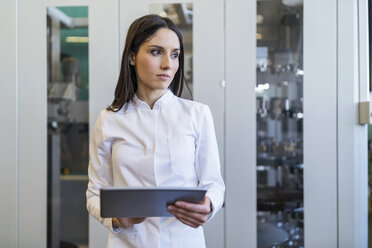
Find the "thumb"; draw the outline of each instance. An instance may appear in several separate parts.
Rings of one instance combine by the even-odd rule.
[[[132,218],[132,223],[134,224],[138,224],[143,222],[143,220],[144,222],[146,218]]]

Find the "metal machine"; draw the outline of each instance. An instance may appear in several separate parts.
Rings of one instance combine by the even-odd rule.
[[[48,170],[48,247],[56,248],[79,247],[88,243],[88,215],[85,205],[85,192],[88,181],[87,172],[89,157],[89,136],[88,113],[89,108],[87,96],[82,96],[82,92],[87,85],[87,70],[82,70],[80,61],[87,61],[88,53],[88,44],[67,43],[67,34],[74,38],[78,32],[87,32],[87,18],[73,18],[65,13],[77,13],[76,7],[63,8],[47,7],[48,61]]]
[[[257,69],[256,98],[257,120],[257,217],[258,247],[303,247],[304,243],[303,236],[303,122],[304,115],[303,110],[303,61],[302,57],[303,51],[302,41],[303,19],[302,1],[257,1],[257,50],[256,57]]]

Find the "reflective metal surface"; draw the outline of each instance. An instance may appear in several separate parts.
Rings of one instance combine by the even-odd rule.
[[[303,4],[301,0],[293,1],[276,0],[270,1],[257,0],[257,48],[256,57],[257,71],[256,94],[257,128],[257,212],[258,247],[303,247],[304,242],[303,229],[303,121],[304,116],[303,109],[303,46],[302,42],[303,30]]]

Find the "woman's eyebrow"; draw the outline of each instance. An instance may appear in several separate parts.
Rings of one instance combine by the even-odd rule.
[[[149,45],[149,47],[152,47],[157,48],[163,50],[165,49],[161,46],[157,45]],[[180,51],[180,48],[175,48],[171,50],[175,51],[173,50]]]

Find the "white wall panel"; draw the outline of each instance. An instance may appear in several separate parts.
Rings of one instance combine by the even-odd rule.
[[[304,5],[304,222],[304,233],[305,247],[313,247],[322,248],[337,247],[337,122],[337,17],[337,1],[305,0]]]
[[[256,110],[255,104],[256,100],[255,90],[256,82],[256,1],[236,0],[227,0],[226,3],[226,188],[226,247],[257,247],[256,208]]]
[[[0,32],[2,36],[0,43],[0,52],[2,59],[0,63],[0,73],[1,77],[0,88],[0,104],[2,107],[2,113],[0,117],[1,128],[0,133],[1,140],[0,145],[0,165],[3,177],[0,181],[0,216],[0,247],[16,247],[17,243],[17,188],[17,148],[18,118],[17,69],[17,17],[16,13],[17,9],[17,1],[11,0],[3,0],[0,5]]]
[[[41,1],[34,1],[20,0],[19,5],[19,117],[19,229],[19,247],[46,247],[46,233],[47,181],[46,177],[47,173],[47,119],[46,115],[47,103],[47,91],[46,72],[47,68],[46,59],[46,11]]]

